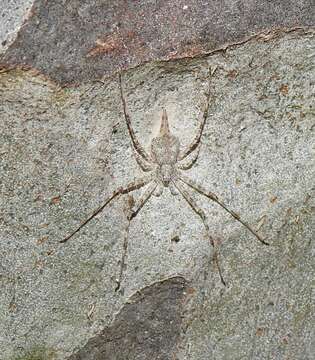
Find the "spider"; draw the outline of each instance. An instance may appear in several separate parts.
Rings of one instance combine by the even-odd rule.
[[[146,151],[137,138],[131,125],[131,121],[123,91],[121,74],[119,76],[120,94],[123,107],[124,116],[132,143],[135,157],[137,162],[142,170],[148,174],[130,183],[124,187],[120,187],[114,191],[101,206],[97,209],[74,231],[60,242],[64,243],[71,238],[96,216],[115,198],[120,195],[129,193],[148,185],[136,202],[131,203],[127,218],[128,222],[127,235],[124,242],[119,278],[117,281],[117,286],[115,290],[119,289],[121,283],[127,249],[127,240],[130,223],[136,216],[144,205],[152,195],[160,196],[165,188],[168,188],[173,195],[180,193],[192,209],[200,218],[206,230],[207,235],[214,250],[213,258],[217,267],[221,282],[226,285],[219,265],[215,240],[211,237],[205,213],[197,204],[186,189],[186,187],[196,191],[210,200],[216,203],[224,209],[233,217],[244,226],[264,245],[269,245],[248,223],[241,219],[239,215],[230,209],[213,193],[208,191],[201,185],[187,177],[183,172],[191,168],[197,160],[200,148],[200,142],[207,118],[210,100],[210,91],[206,94],[207,98],[203,113],[203,117],[196,135],[186,149],[181,150],[179,139],[171,133],[169,126],[167,112],[163,108],[160,128],[158,136],[152,139],[150,152]]]

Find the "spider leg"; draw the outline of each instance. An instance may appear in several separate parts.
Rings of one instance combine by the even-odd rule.
[[[134,149],[133,148],[133,152],[136,160],[141,169],[145,172],[153,171],[154,167],[151,163],[147,162],[144,158],[140,156],[138,152]]]
[[[156,181],[152,181],[144,191],[131,209],[131,211],[129,215],[128,214],[128,219],[131,220],[135,217],[149,199],[156,189],[158,184],[157,183]]]
[[[239,222],[249,230],[261,243],[265,245],[269,245],[249,224],[242,220],[238,214],[228,208],[223,201],[219,200],[217,196],[213,193],[206,190],[200,185],[183,175],[182,174],[179,178],[182,182],[186,184],[190,187],[195,190],[202,195],[206,196],[209,199],[217,203],[218,204],[229,213]]]
[[[66,242],[71,238],[78,232],[88,223],[104,209],[113,199],[119,195],[125,194],[140,188],[147,184],[152,180],[151,176],[147,177],[146,177],[138,179],[130,183],[125,187],[120,187],[114,191],[108,199],[98,208],[83,222],[82,222],[78,228],[69,235],[62,240],[58,241],[61,243],[65,243]]]
[[[117,280],[117,285],[115,289],[115,292],[119,290],[122,279],[125,266],[125,262],[127,254],[128,244],[129,234],[129,230],[131,221],[135,218],[144,205],[149,199],[155,190],[157,186],[157,184],[154,180],[145,190],[141,196],[135,204],[129,209],[129,213],[127,217],[128,221],[123,246],[123,251],[121,260],[120,265],[120,269],[119,276]]]
[[[200,143],[199,143],[196,149],[192,152],[192,156],[189,156],[184,159],[178,163],[177,167],[182,170],[187,170],[191,168],[194,165],[198,158],[200,150]]]
[[[170,182],[168,188],[169,186],[169,189],[172,195],[177,196],[178,194],[178,190],[172,182]]]
[[[209,89],[207,93],[206,94],[206,100],[204,108],[202,120],[199,126],[199,128],[195,137],[186,150],[183,151],[179,156],[178,161],[182,160],[188,156],[192,151],[196,149],[200,142],[201,137],[205,126],[206,120],[208,116],[208,113],[210,101],[211,92],[210,91],[210,79],[209,81]],[[212,74],[209,68],[209,76],[210,78]]]
[[[138,140],[131,125],[130,115],[129,114],[127,110],[126,101],[124,97],[122,85],[122,78],[120,73],[119,76],[120,93],[123,106],[124,116],[132,142],[135,149],[142,158],[144,158],[146,161],[151,162],[151,159],[149,155],[142,146]]]
[[[162,185],[159,183],[158,182],[157,187],[153,194],[154,196],[159,197],[162,195],[163,191],[164,190]]]
[[[174,182],[174,185],[190,206],[193,210],[201,219],[206,230],[207,234],[207,235],[214,250],[214,252],[213,259],[217,267],[219,274],[221,282],[226,286],[219,263],[218,256],[218,251],[214,239],[211,237],[208,225],[206,221],[206,216],[204,211],[198,206],[194,200],[190,195],[178,182]]]

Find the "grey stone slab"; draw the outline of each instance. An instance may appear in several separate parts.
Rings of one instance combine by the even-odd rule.
[[[307,360],[312,358],[314,311],[311,287],[314,276],[314,105],[314,34],[296,31],[276,38],[255,39],[239,46],[230,47],[226,52],[194,59],[151,63],[123,73],[123,84],[134,131],[147,149],[159,126],[162,106],[167,109],[172,131],[180,140],[183,147],[189,144],[198,129],[210,80],[211,96],[209,114],[202,138],[199,158],[187,175],[220,197],[265,237],[271,246],[264,246],[245,228],[220,207],[195,193],[190,193],[206,213],[210,234],[218,243],[220,264],[227,287],[222,286],[212,258],[213,252],[202,222],[180,195],[174,196],[166,189],[160,197],[153,196],[131,223],[126,264],[120,292],[115,291],[127,226],[126,213],[128,197],[122,196],[111,203],[92,221],[64,245],[58,242],[72,231],[117,188],[142,175],[134,157],[122,110],[117,78],[83,84],[75,88],[61,88],[34,72],[15,69],[0,73],[0,108],[1,126],[0,149],[0,253],[0,357],[5,360],[22,359],[65,359],[82,350],[105,329],[114,329],[128,301],[137,291],[178,276],[186,280],[193,291],[189,300],[182,305],[181,335],[177,342],[176,355],[178,359],[288,359]],[[131,195],[136,199],[141,195],[139,190]],[[152,292],[147,301],[154,304]],[[135,333],[142,330],[135,325]]]
[[[315,13],[314,2],[310,0],[272,0],[239,0],[195,0],[191,1],[181,0],[136,1],[68,0],[56,0],[52,1],[36,0],[32,9],[32,15],[20,31],[14,43],[0,60],[2,67],[18,66],[34,68],[62,84],[76,84],[110,75],[124,68],[129,68],[153,60],[191,57],[223,48],[228,45],[246,40],[255,34],[281,29],[314,26]]]

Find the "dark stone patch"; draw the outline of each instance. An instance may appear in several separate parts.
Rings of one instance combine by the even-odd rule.
[[[176,346],[180,337],[184,306],[186,298],[191,292],[185,279],[181,277],[174,277],[147,287],[133,295],[122,309],[111,326],[103,330],[100,334],[89,340],[85,346],[76,353],[70,356],[69,360],[131,360],[135,359],[140,360],[150,359],[159,360],[168,360],[173,359],[172,355],[176,350]]]
[[[309,27],[314,25],[315,11],[313,0],[288,1],[278,0],[238,0],[194,0],[190,1],[154,0],[127,1],[123,0],[112,1],[94,0],[56,0],[52,1],[37,0],[34,5],[30,17],[21,29],[15,41],[0,60],[3,67],[20,65],[37,69],[62,84],[77,84],[83,81],[93,80],[112,74],[118,70],[153,60],[189,57],[208,52],[236,42],[240,42],[254,34],[276,28]]]

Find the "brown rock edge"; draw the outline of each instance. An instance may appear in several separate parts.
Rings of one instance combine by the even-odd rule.
[[[312,0],[304,0],[296,2],[258,0],[224,1],[211,0],[175,1],[168,0],[158,1],[128,1],[102,2],[95,0],[84,2],[77,0],[70,0],[65,3],[61,0],[50,1],[38,0],[34,3],[30,16],[20,30],[15,41],[0,59],[0,68],[20,67],[36,69],[62,85],[75,85],[85,81],[97,80],[105,76],[109,76],[121,70],[154,60],[167,60],[198,56],[221,50],[231,45],[245,42],[257,35],[267,37],[271,34],[299,29],[307,29],[314,26],[315,10]]]

